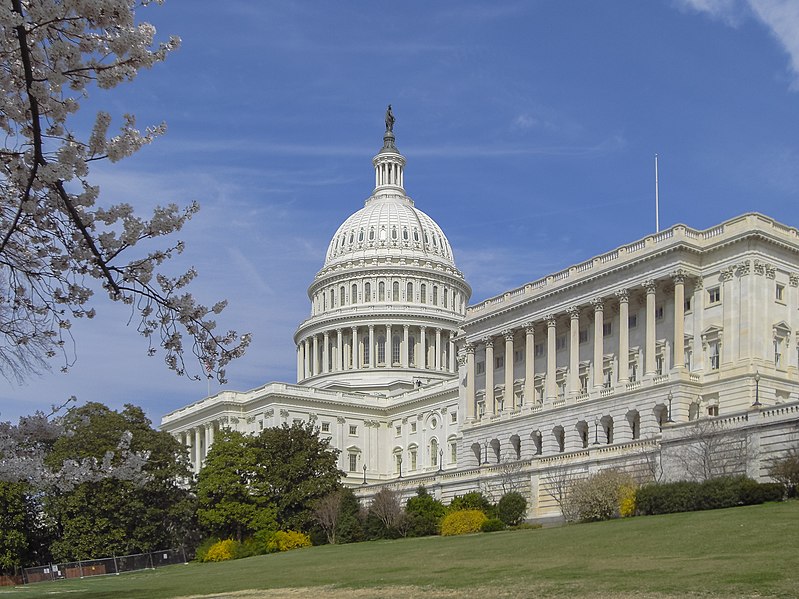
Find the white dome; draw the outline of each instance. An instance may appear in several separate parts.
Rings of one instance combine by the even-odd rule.
[[[406,196],[395,195],[387,196],[370,197],[364,208],[353,214],[341,225],[331,240],[326,254],[325,267],[339,261],[366,258],[385,253],[394,256],[404,256],[411,259],[428,260],[435,257],[451,266],[455,266],[450,244],[440,227],[428,215],[414,207],[412,200]]]

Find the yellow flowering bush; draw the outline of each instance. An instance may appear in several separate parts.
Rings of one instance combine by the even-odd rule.
[[[289,531],[276,531],[267,542],[266,547],[268,552],[272,553],[277,552],[287,551],[304,547],[308,547],[312,545],[311,539],[308,535],[301,532],[289,530]]]
[[[217,562],[230,560],[234,559],[237,542],[231,539],[226,539],[215,543],[207,550],[202,558],[202,562]]]
[[[619,513],[622,518],[634,516],[636,511],[636,488],[632,485],[624,485],[619,488]]]
[[[483,523],[489,519],[483,511],[475,509],[467,509],[465,510],[458,510],[451,512],[445,516],[441,523],[441,536],[449,536],[480,532]]]

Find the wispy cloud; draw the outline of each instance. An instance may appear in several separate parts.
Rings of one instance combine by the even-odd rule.
[[[770,33],[789,56],[789,67],[793,74],[793,80],[789,87],[794,91],[799,91],[799,2],[795,0],[678,0],[678,5],[704,13],[730,26],[737,27],[747,16],[751,16],[767,27]]]

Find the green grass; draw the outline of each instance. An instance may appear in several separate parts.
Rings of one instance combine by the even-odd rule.
[[[799,501],[721,510],[637,518],[548,529],[512,531],[456,537],[438,537],[318,547],[216,564],[189,564],[118,576],[35,584],[19,589],[0,590],[0,597],[79,596],[83,598],[114,597],[152,599],[206,595],[219,597],[221,593],[251,589],[303,589],[293,596],[408,596],[424,593],[442,596],[489,597],[493,596],[584,597],[797,597],[799,593]],[[324,591],[307,588],[325,586]]]

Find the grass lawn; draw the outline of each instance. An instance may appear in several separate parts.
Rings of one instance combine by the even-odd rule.
[[[316,597],[330,599],[349,597],[408,597],[422,595],[433,597],[584,597],[656,599],[670,597],[736,598],[751,597],[799,598],[799,501],[721,510],[636,518],[547,529],[512,531],[456,537],[436,537],[317,547],[216,564],[188,564],[117,576],[34,584],[21,588],[0,590],[0,597],[108,597],[152,599],[183,597]]]

